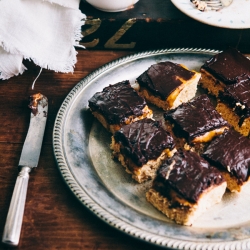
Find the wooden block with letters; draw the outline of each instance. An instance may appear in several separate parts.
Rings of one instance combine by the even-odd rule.
[[[83,37],[80,43],[88,49],[111,49],[148,50],[166,48],[176,48],[185,47],[218,49],[222,50],[229,46],[236,47],[243,53],[250,53],[250,48],[249,44],[250,36],[250,29],[228,29],[211,26],[197,21],[185,15],[174,6],[171,1],[161,0],[141,0],[134,5],[134,8],[126,11],[113,13],[100,11],[96,9],[84,1],[81,1],[80,10],[87,15],[86,24],[82,26],[82,31]]]

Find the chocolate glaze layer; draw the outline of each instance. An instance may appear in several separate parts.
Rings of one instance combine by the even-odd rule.
[[[232,129],[221,135],[213,141],[211,143],[203,154],[203,157],[219,168],[223,169],[227,171],[230,170],[230,174],[238,179],[238,183],[241,184],[247,180],[250,174],[250,140],[246,137],[243,136],[239,133]]]
[[[229,48],[218,54],[210,58],[201,68],[202,69],[203,68],[220,80],[224,82],[226,84],[232,84],[237,82],[239,77],[250,76],[250,60],[249,60],[235,48],[229,47]]]
[[[221,101],[225,103],[235,111],[241,118],[240,120],[244,121],[244,119],[250,117],[250,76],[248,79],[248,77],[244,79],[239,79],[238,83],[226,86],[224,90],[219,92],[219,97]]]
[[[143,87],[147,88],[148,89],[154,94],[161,97],[162,100],[166,100],[166,99],[176,88],[182,84],[182,81],[179,79],[182,79],[186,81],[190,79],[194,76],[195,73],[184,68],[178,64],[173,63],[168,61],[164,62],[162,62],[153,65],[146,71],[137,78],[138,83]]]
[[[93,97],[89,101],[89,106],[92,112],[96,111],[102,114],[105,118],[109,124],[120,124],[126,120],[130,116],[139,116],[143,114],[143,109],[146,105],[145,99],[143,97],[139,96],[137,92],[132,88],[128,80],[126,80],[104,88],[102,92],[95,93]]]
[[[190,151],[186,151],[182,151],[176,152],[172,158],[166,159],[158,171],[157,176],[153,183],[153,188],[169,199],[171,199],[170,190],[172,189],[183,198],[191,202],[197,202],[201,194],[209,188],[213,186],[218,185],[225,181],[220,172],[216,168],[212,167],[209,163],[194,152]]]
[[[226,126],[230,126],[228,124],[215,109],[207,95],[204,94],[197,97],[186,103],[183,103],[175,109],[169,111],[164,113],[165,120],[169,121],[174,124],[174,131],[178,136],[183,137],[190,142],[195,138],[204,134],[212,130]]]
[[[121,152],[133,160],[133,161],[137,166],[141,166],[145,164],[149,160],[157,159],[160,156],[164,149],[174,149],[175,145],[174,141],[172,137],[169,132],[164,129],[159,121],[155,121],[150,119],[143,119],[127,125],[122,126],[122,128],[114,134],[115,141],[122,144]]]

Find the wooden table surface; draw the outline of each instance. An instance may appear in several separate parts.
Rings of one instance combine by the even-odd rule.
[[[30,111],[28,107],[29,99],[29,95],[39,92],[48,97],[49,103],[49,112],[40,159],[38,167],[31,172],[30,177],[22,229],[20,241],[18,249],[32,250],[57,249],[122,249],[154,249],[154,247],[124,234],[106,224],[98,218],[82,205],[75,197],[62,178],[53,155],[52,138],[52,132],[56,115],[63,101],[72,88],[84,77],[92,71],[106,63],[125,55],[131,52],[93,51],[86,51],[80,50],[78,56],[78,61],[76,65],[74,74],[67,74],[57,73],[47,70],[43,70],[41,75],[37,81],[34,90],[31,89],[32,83],[41,69],[29,62],[26,62],[28,69],[24,74],[5,81],[0,81],[0,166],[1,170],[0,175],[0,235],[2,235],[11,197],[18,172],[17,166],[19,161],[22,148],[28,129],[30,117]],[[0,249],[9,249],[9,248],[0,243]]]
[[[82,205],[75,197],[62,178],[59,171],[53,154],[52,139],[52,132],[56,115],[63,101],[69,92],[81,79],[94,70],[106,63],[125,55],[132,53],[127,51],[96,51],[80,50],[78,56],[78,61],[76,65],[74,74],[67,74],[57,73],[47,70],[43,70],[41,75],[36,82],[34,90],[31,89],[32,83],[41,69],[27,61],[25,63],[28,69],[24,74],[5,81],[0,81],[0,166],[1,170],[0,175],[0,235],[2,235],[11,197],[18,172],[17,168],[22,148],[28,129],[30,117],[30,111],[27,106],[29,102],[29,95],[39,92],[48,97],[49,103],[49,112],[41,154],[39,164],[37,168],[31,172],[30,177],[20,242],[17,249],[33,250],[56,249],[121,249],[119,250],[159,249],[159,248],[133,238],[117,230],[106,224],[98,218]],[[9,248],[0,243],[0,249],[9,249]]]

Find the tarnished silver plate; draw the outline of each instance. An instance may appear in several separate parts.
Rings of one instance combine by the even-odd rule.
[[[54,127],[53,138],[54,153],[61,173],[67,184],[79,200],[105,222],[131,236],[156,245],[176,249],[226,249],[250,249],[250,188],[249,184],[240,194],[225,193],[221,203],[213,207],[203,215],[190,227],[177,225],[168,219],[145,200],[145,193],[151,183],[139,184],[132,180],[121,165],[112,159],[110,147],[111,136],[92,116],[88,109],[88,100],[95,92],[100,91],[106,86],[124,80],[129,80],[133,83],[137,77],[153,63],[169,60],[174,62],[181,63],[192,69],[198,70],[203,63],[218,51],[201,49],[170,49],[166,50],[144,52],[122,58],[105,65],[89,75],[76,85],[68,95],[59,110]],[[156,119],[162,117],[162,111],[154,109]]]

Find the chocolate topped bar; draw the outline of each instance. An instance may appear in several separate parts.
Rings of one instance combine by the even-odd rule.
[[[126,80],[104,88],[102,92],[97,92],[89,101],[89,106],[92,111],[97,111],[101,113],[106,119],[110,124],[115,124],[123,122],[127,117],[132,115],[139,116],[143,114],[142,110],[146,105],[144,98],[140,97],[136,91],[132,88],[128,80]]]
[[[185,66],[168,61],[166,61],[151,65],[145,72],[143,72],[137,79],[138,84],[139,82],[140,88],[140,92],[146,99],[146,100],[163,109],[166,110],[177,107],[180,103],[185,102],[189,100],[194,97],[197,90],[197,85],[201,74],[197,72],[188,70]]]
[[[159,121],[155,121],[151,119],[143,119],[130,124],[122,126],[122,128],[114,134],[114,138],[116,142],[122,145],[121,149],[121,153],[128,157],[138,166],[142,166],[150,160],[153,159],[157,159],[162,153],[166,149],[172,150],[176,146],[173,139],[169,132],[164,129]]]
[[[226,182],[221,173],[215,168],[193,151],[184,151],[182,150],[175,153],[172,157],[165,160],[160,167],[154,180],[152,186],[146,194],[147,200],[155,207],[169,218],[175,221],[177,224],[190,225],[209,208],[220,202],[226,189]]]
[[[164,117],[166,121],[168,121],[174,125],[173,132],[179,137],[183,137],[190,143],[195,142],[206,142],[211,140],[215,136],[219,134],[224,133],[222,132],[230,126],[221,116],[215,109],[207,95],[203,94],[191,100],[190,102],[182,104],[177,108],[164,113]]]
[[[222,102],[226,103],[229,107],[233,109],[238,116],[240,116],[242,121],[246,118],[250,117],[250,75],[249,77],[241,78],[237,79],[240,81],[238,83],[230,85],[225,87],[224,91],[220,91],[219,93],[219,97]]]
[[[129,124],[135,121],[146,118],[152,118],[153,114],[152,110],[148,108],[145,99],[138,94],[135,89],[131,87],[130,82],[126,80],[109,86],[104,88],[102,92],[96,92],[93,96],[89,101],[89,106],[92,113],[101,123],[107,130],[114,134],[114,132],[120,129],[123,124]]]
[[[201,68],[204,69],[226,84],[232,84],[237,82],[240,77],[249,76],[250,76],[250,60],[248,59],[236,49],[231,47],[229,47],[229,48],[220,53],[219,53],[208,60]]]
[[[199,83],[202,88],[206,89],[209,93],[214,95],[218,98],[219,91],[224,91],[225,86],[236,83],[240,81],[249,77],[250,75],[250,60],[238,51],[237,49],[230,47],[222,52],[217,54],[211,58],[202,66],[200,70],[201,74],[201,79]]]
[[[197,202],[203,192],[211,187],[217,186],[225,181],[220,172],[216,168],[212,167],[209,163],[194,152],[190,151],[180,151],[175,153],[173,157],[167,159],[162,165],[159,170],[156,178],[153,184],[153,188],[165,196],[169,197],[169,190],[172,189],[183,198],[191,202]]]
[[[141,86],[149,88],[151,92],[155,93],[154,94],[159,96],[164,100],[180,85],[182,84],[183,80],[187,81],[195,75],[195,73],[186,69],[178,64],[168,61],[164,62],[161,62],[157,64],[152,65],[149,69],[140,76],[137,79],[137,80]]]
[[[211,143],[203,154],[203,156],[215,166],[219,168],[219,169],[223,171],[222,173],[228,173],[225,177],[228,182],[228,188],[232,191],[236,190],[240,192],[240,188],[244,183],[248,181],[250,173],[250,141],[248,138],[243,136],[234,130],[232,129],[221,135],[213,141]]]

